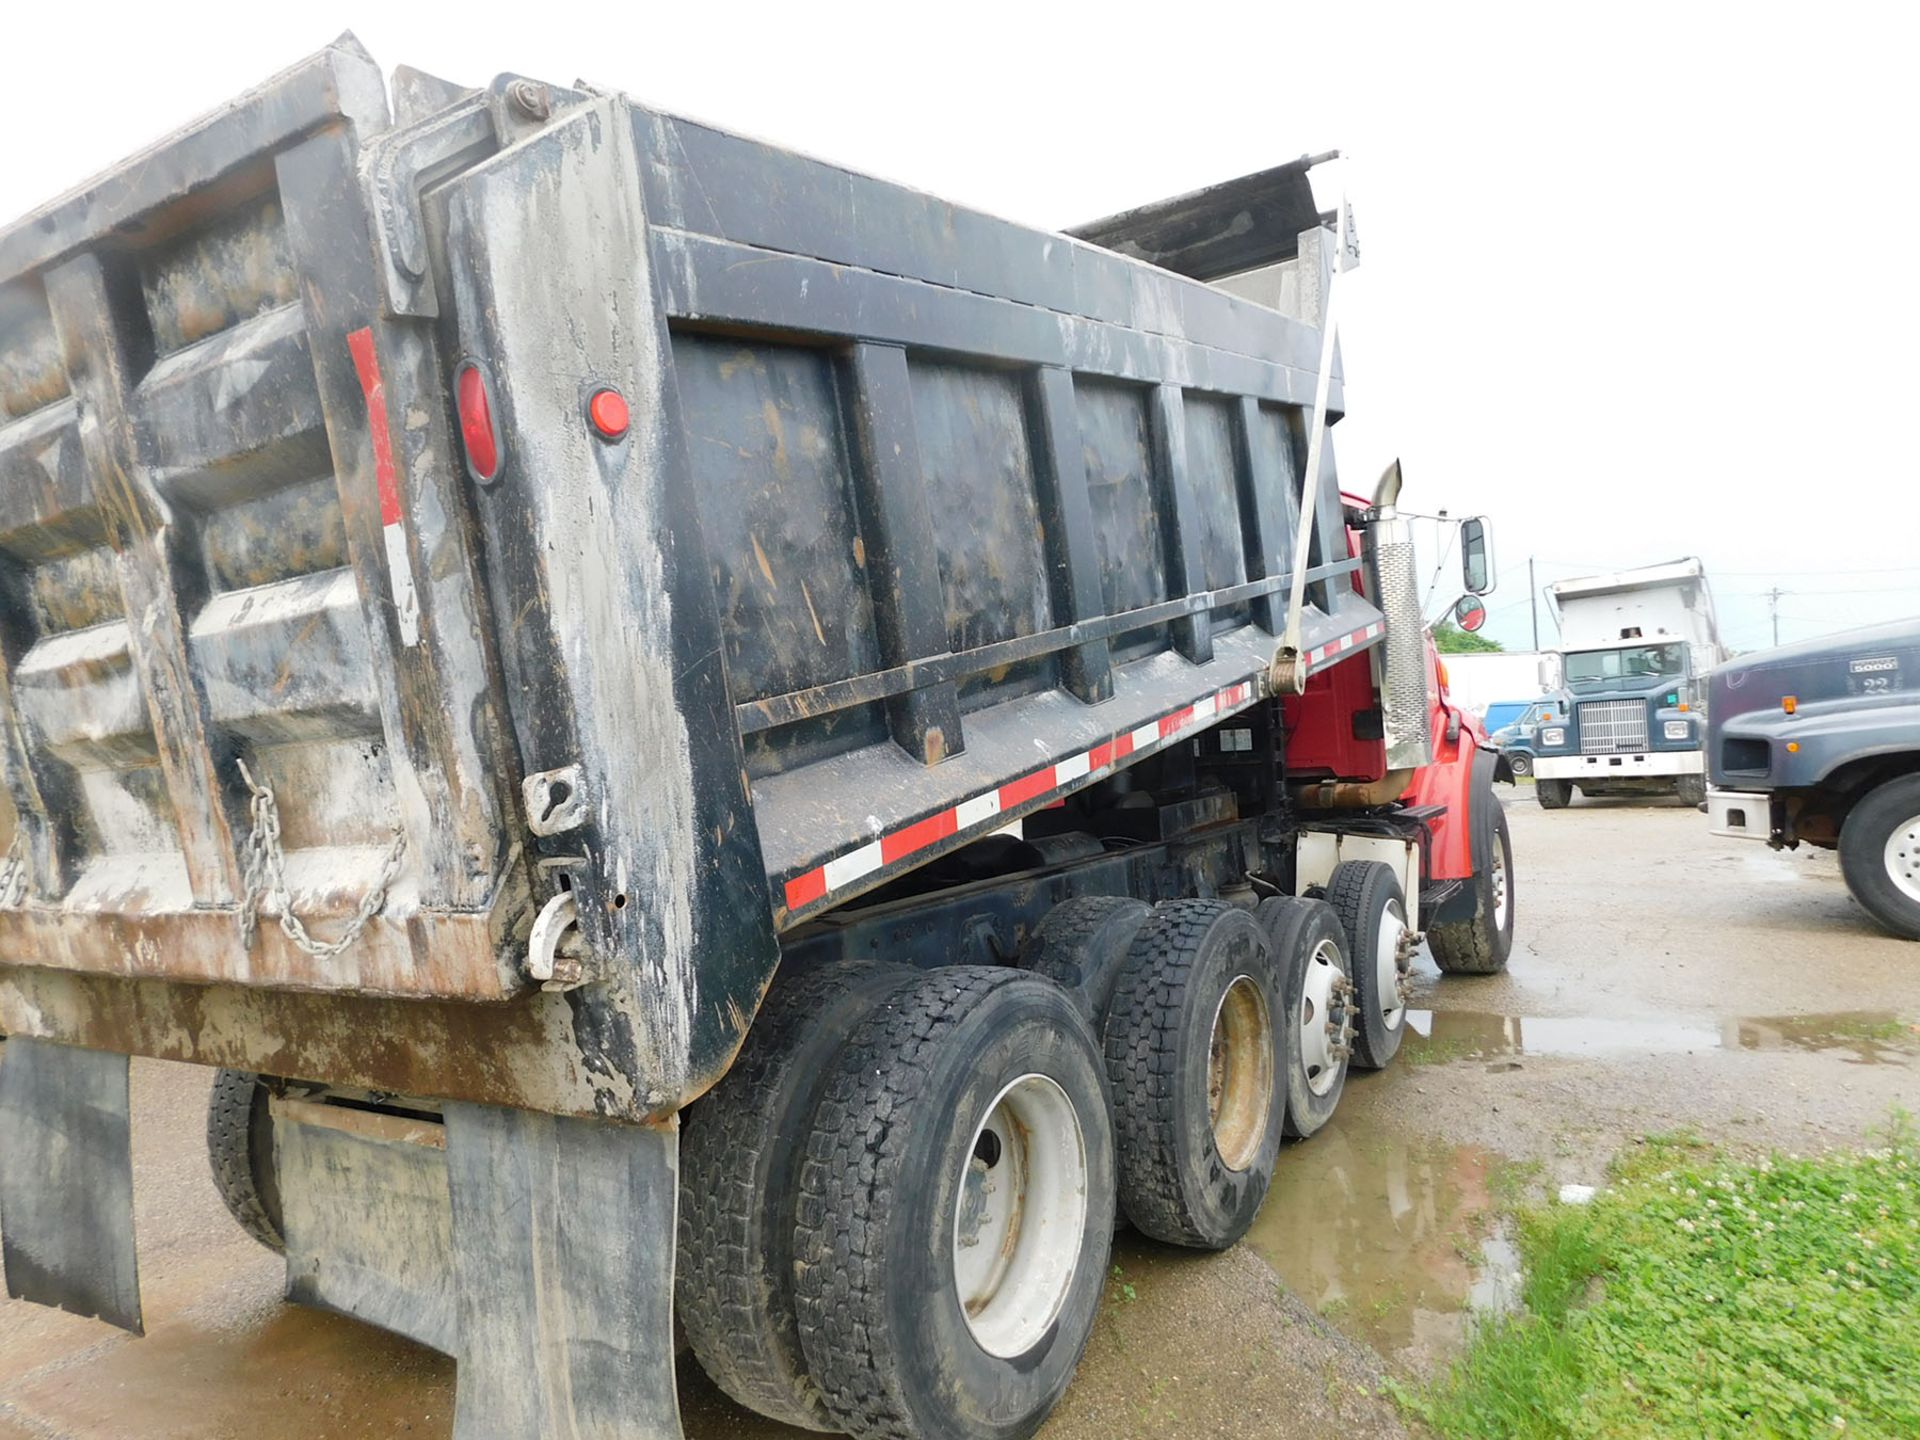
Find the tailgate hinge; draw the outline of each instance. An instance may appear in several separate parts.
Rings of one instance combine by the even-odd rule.
[[[483,90],[467,91],[447,107],[411,126],[390,131],[369,144],[365,173],[376,218],[376,243],[388,314],[430,318],[439,316],[423,204],[425,191],[544,127],[558,113],[589,98],[585,93],[505,74]]]

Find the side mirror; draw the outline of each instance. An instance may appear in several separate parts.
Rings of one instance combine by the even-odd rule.
[[[1560,656],[1549,653],[1540,656],[1537,662],[1537,678],[1542,692],[1555,692],[1561,687]]]
[[[1489,525],[1484,517],[1472,517],[1461,522],[1461,541],[1463,588],[1472,595],[1484,595],[1493,589]]]

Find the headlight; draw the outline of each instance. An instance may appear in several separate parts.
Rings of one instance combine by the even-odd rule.
[[[1566,740],[1566,732],[1564,728],[1559,727],[1543,728],[1541,735],[1542,743],[1549,746],[1558,746],[1564,744]]]
[[[1683,741],[1691,738],[1691,731],[1690,722],[1683,720],[1676,720],[1670,719],[1663,722],[1663,732],[1666,739],[1672,741]]]

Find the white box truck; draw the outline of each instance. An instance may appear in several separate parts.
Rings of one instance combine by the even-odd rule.
[[[1537,799],[1544,809],[1565,808],[1575,789],[1590,795],[1673,792],[1690,805],[1704,802],[1706,785],[1703,751],[1706,675],[1728,656],[1719,634],[1709,585],[1701,561],[1692,557],[1668,563],[1559,582],[1547,588],[1560,628],[1560,644],[1554,654],[1556,706],[1543,718],[1536,740]]]

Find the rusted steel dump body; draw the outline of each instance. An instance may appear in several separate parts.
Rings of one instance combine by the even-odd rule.
[[[1316,329],[1166,271],[610,97],[504,79],[469,93],[403,71],[389,100],[373,62],[346,40],[0,234],[0,539],[6,780],[20,823],[23,885],[0,913],[0,1027],[15,1035],[465,1101],[636,1121],[669,1116],[724,1073],[778,960],[781,932],[1262,700],[1287,582],[1320,339]],[[1320,666],[1378,642],[1382,615],[1354,588],[1330,457],[1318,488],[1305,644]],[[291,908],[323,939],[341,932],[398,847],[394,883],[354,944],[317,956],[288,937],[271,895],[251,940],[242,935],[252,797],[242,766],[277,798]],[[582,985],[543,991],[527,974],[533,915],[570,893]],[[484,476],[462,451],[454,381],[468,364],[482,377],[499,459]],[[631,426],[603,436],[587,410],[602,389],[625,397]]]

